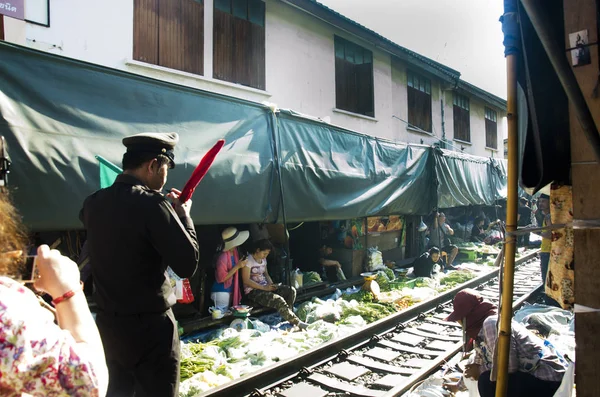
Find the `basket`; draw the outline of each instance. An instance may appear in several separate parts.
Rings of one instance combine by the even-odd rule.
[[[426,379],[419,381],[416,383],[408,390],[407,395],[409,395],[409,396],[413,393],[414,393],[416,389],[424,383],[427,379]]]

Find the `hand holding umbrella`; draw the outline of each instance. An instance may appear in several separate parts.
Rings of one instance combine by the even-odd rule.
[[[204,156],[181,191],[172,188],[171,191],[168,195],[173,201],[173,205],[179,216],[189,216],[189,210],[191,206],[191,202],[189,201],[198,185],[208,171],[217,155],[225,144],[225,139],[220,139]]]

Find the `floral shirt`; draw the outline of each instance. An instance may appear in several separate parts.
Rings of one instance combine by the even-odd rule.
[[[54,317],[52,313],[41,307],[33,292],[10,278],[0,277],[0,396],[19,396],[23,395],[42,396],[98,396],[98,382],[90,363],[82,357],[83,352],[77,345],[70,332],[61,329],[54,322]]]
[[[268,285],[268,281],[265,275],[267,263],[266,259],[263,259],[260,263],[256,261],[252,255],[248,255],[248,261],[246,265],[250,270],[250,279],[260,285],[264,286]],[[245,286],[244,291],[247,295],[248,294],[254,289],[248,286]]]
[[[513,373],[518,371],[530,373],[536,378],[546,381],[560,382],[568,366],[567,362],[548,341],[540,339],[527,330],[522,324],[512,321],[511,326],[511,339],[509,353],[508,373]],[[493,370],[494,350],[497,340],[497,316],[490,316],[484,322],[481,330],[473,345],[476,352],[475,363],[482,366],[482,371],[491,371],[490,380],[496,381],[495,374]]]

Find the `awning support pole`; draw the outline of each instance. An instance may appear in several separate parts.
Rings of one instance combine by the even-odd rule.
[[[496,366],[497,370],[496,397],[507,397],[509,352],[511,339],[512,308],[516,246],[516,237],[510,233],[516,231],[517,227],[518,179],[518,127],[517,96],[517,60],[518,54],[514,52],[506,56],[507,64],[507,109],[508,131],[508,165],[506,230],[510,232],[505,234],[505,255],[504,276],[502,282],[501,308],[498,341],[496,348],[498,353]]]

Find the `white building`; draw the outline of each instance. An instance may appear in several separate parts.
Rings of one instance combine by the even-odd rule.
[[[313,0],[105,0],[101,2],[86,0],[26,0],[25,21],[4,17],[0,25],[0,39],[73,58],[196,88],[260,102],[267,101],[366,134],[401,142],[435,144],[444,138],[448,148],[482,156],[502,157],[502,133],[506,110],[506,101],[459,79],[460,73],[400,46]]]

